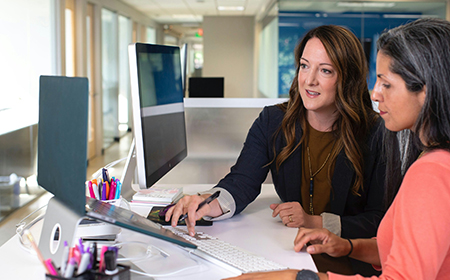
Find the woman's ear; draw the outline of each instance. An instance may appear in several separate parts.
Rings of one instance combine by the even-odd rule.
[[[426,85],[424,85],[421,92],[418,93],[419,103],[420,101],[421,106],[423,106],[426,98],[426,93],[427,89]]]

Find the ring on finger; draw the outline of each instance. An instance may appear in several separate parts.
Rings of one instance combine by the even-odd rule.
[[[289,215],[288,217],[290,222],[293,222],[292,215]]]

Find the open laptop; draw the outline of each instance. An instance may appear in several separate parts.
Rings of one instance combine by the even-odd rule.
[[[54,76],[40,76],[38,141],[38,184],[54,195],[48,205],[40,240],[39,246],[45,258],[51,258],[57,263],[61,258],[63,246],[54,246],[53,237],[55,233],[55,228],[60,227],[59,231],[60,241],[68,241],[69,244],[73,244],[75,236],[74,232],[83,217],[89,217],[161,239],[189,248],[196,248],[197,246],[179,237],[155,223],[129,210],[125,209],[86,197],[85,188],[87,161],[88,102],[88,80],[84,78],[74,78]]]

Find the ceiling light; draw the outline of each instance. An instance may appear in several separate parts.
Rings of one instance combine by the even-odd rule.
[[[339,7],[358,8],[364,7],[375,8],[391,8],[395,6],[395,3],[391,2],[338,2],[337,5]]]
[[[244,9],[244,7],[242,6],[218,6],[218,8],[217,9],[221,11],[243,11]]]
[[[395,6],[396,4],[392,2],[374,2],[365,2],[364,4],[363,2],[363,7],[383,8],[391,8]]]
[[[173,14],[172,16],[173,18],[182,19],[194,19],[195,17],[194,15],[190,14]]]

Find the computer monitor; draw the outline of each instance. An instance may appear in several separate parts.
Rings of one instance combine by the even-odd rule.
[[[186,86],[187,82],[186,79],[187,75],[187,71],[188,67],[187,68],[188,58],[188,44],[186,43],[184,44],[183,44],[180,50],[181,65],[182,73],[182,78],[183,92],[183,96],[187,95],[186,94]]]
[[[56,261],[59,267],[63,250],[62,241],[66,241],[72,245],[75,241],[75,230],[84,216],[142,233],[186,247],[195,248],[196,246],[149,220],[129,210],[86,197],[85,183],[86,179],[87,157],[88,105],[88,82],[87,78],[48,76],[40,76],[38,142],[38,184],[55,196],[48,203],[39,243],[40,248],[45,258],[51,258]],[[55,242],[54,237],[57,229],[59,229],[59,242]]]
[[[183,98],[183,87],[180,48],[175,46],[171,46],[137,43],[129,45],[129,58],[131,89],[131,96],[133,116],[134,150],[135,158],[130,150],[129,161],[135,160],[139,187],[141,189],[149,188],[187,156],[187,150],[185,120]],[[133,165],[127,163],[126,174],[134,174]],[[123,184],[129,184],[130,180],[124,177],[131,177],[124,174],[123,179]]]
[[[210,97],[215,98],[224,98],[224,77],[189,77],[189,98],[208,98]]]

